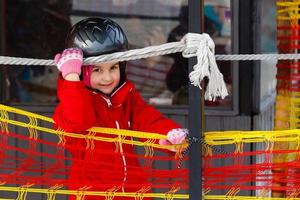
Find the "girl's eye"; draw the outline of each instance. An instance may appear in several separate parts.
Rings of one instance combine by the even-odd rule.
[[[95,72],[99,72],[101,70],[98,68],[93,68],[93,70],[91,71]]]
[[[111,67],[111,71],[112,70],[118,69],[118,65],[115,65]]]

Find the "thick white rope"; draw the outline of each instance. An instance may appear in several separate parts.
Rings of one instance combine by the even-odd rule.
[[[294,54],[234,54],[220,55],[216,55],[215,54],[216,60],[229,61],[244,61],[249,60],[247,61],[254,60],[296,60],[300,59],[300,54],[296,54],[296,53]]]
[[[182,52],[183,56],[188,58],[197,56],[197,64],[193,67],[194,71],[190,73],[190,79],[192,84],[199,87],[201,89],[200,85],[203,78],[207,77],[209,81],[207,87],[205,95],[205,99],[210,100],[214,100],[218,97],[225,98],[228,94],[223,77],[216,64],[216,60],[270,60],[275,59],[280,60],[289,60],[300,59],[300,54],[261,54],[227,55],[214,55],[215,44],[208,34],[203,33],[203,34],[188,33],[183,37],[181,41],[177,42],[168,43],[160,45],[131,50],[124,52],[119,52],[111,54],[94,57],[89,57],[84,60],[84,64],[94,64],[106,62],[113,62],[133,60],[150,57],[169,54],[173,53]],[[25,65],[54,66],[55,64],[53,60],[39,59],[0,56],[0,65]]]
[[[294,53],[296,54],[216,54],[215,56],[216,60],[229,61],[239,61],[262,60],[300,60],[300,54]],[[162,45],[146,47],[145,48],[126,51],[129,52],[135,52],[138,50],[138,55],[134,55],[132,56],[138,56],[141,58],[153,57],[151,55],[155,56],[164,55],[172,53],[182,52],[183,47],[178,46],[182,44],[179,42],[174,42],[168,43]],[[21,58],[21,57],[0,56],[0,65],[17,65],[40,66],[55,66],[54,62],[53,60],[45,59]],[[99,63],[104,62],[108,62],[109,60],[107,56],[112,55],[110,56],[117,55],[117,53],[112,54],[104,55],[97,57],[91,57],[84,60],[84,64],[97,64],[91,62],[89,58],[94,59]],[[144,54],[143,50],[149,51],[148,48],[153,47],[159,47],[159,48],[163,46],[170,47],[169,44],[176,47],[173,49],[168,49],[169,53],[164,52],[166,51],[154,52],[149,52],[149,54]],[[125,55],[125,51],[121,53],[123,57],[116,58],[113,60],[136,60],[135,57],[130,58],[130,57],[125,58],[123,55]]]
[[[215,101],[216,97],[221,97],[223,100],[228,94],[224,80],[223,76],[220,72],[216,63],[215,56],[215,45],[213,41],[208,34],[204,33],[199,38],[199,34],[189,33],[182,39],[186,39],[186,44],[187,48],[182,53],[184,57],[188,58],[192,57],[197,56],[197,64],[193,66],[193,71],[189,75],[190,80],[192,85],[198,86],[201,90],[201,83],[206,76],[209,80],[204,97],[206,100]]]

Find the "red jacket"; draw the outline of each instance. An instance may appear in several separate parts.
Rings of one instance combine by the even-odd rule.
[[[59,78],[58,83],[58,97],[60,102],[55,111],[53,118],[57,126],[68,132],[72,132],[86,134],[85,130],[93,126],[126,129],[165,134],[171,129],[180,127],[178,124],[164,117],[161,113],[151,106],[146,103],[131,82],[127,81],[117,90],[112,94],[110,98],[102,94],[86,89],[83,82],[72,82]],[[100,142],[96,141],[94,151],[92,157],[98,162],[90,162],[88,168],[91,169],[98,169],[97,171],[80,173],[76,167],[82,165],[79,160],[72,164],[70,179],[74,180],[74,188],[76,188],[75,184],[76,180],[83,184],[82,180],[86,180],[85,185],[99,184],[110,182],[107,180],[114,180],[116,185],[120,185],[125,192],[141,190],[142,185],[147,179],[143,173],[137,176],[134,169],[138,169],[139,165],[137,158],[130,156],[134,154],[132,145],[127,145],[123,144],[120,152],[116,153],[116,143]],[[67,138],[67,144],[77,148],[69,148],[73,158],[83,160],[91,159],[91,155],[86,152],[79,151],[79,147],[85,149],[86,144],[85,140]],[[133,184],[140,183],[140,187],[133,188],[127,184]],[[109,188],[103,188],[99,187],[102,191]],[[101,136],[108,137],[106,134]],[[113,138],[118,136],[109,136]],[[85,199],[93,199],[87,197]]]

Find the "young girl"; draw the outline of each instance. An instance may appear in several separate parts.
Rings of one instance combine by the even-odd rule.
[[[59,103],[55,111],[53,118],[57,126],[68,132],[72,132],[86,134],[86,130],[92,127],[106,127],[167,134],[167,140],[159,140],[159,144],[163,145],[183,143],[187,134],[187,130],[182,128],[176,123],[166,118],[154,108],[146,103],[130,81],[127,80],[125,70],[126,66],[126,62],[112,62],[94,65],[82,66],[83,61],[83,57],[94,56],[127,50],[128,43],[126,36],[120,26],[111,20],[102,18],[89,18],[79,22],[73,26],[66,40],[67,48],[63,53],[55,55],[55,62],[61,73],[58,79],[58,93]],[[72,155],[73,160],[71,171],[69,175],[70,189],[79,189],[79,185],[92,186],[91,190],[105,191],[107,188],[101,184],[114,182],[116,186],[120,186],[118,192],[135,192],[140,189],[142,185],[147,183],[147,177],[141,172],[140,176],[134,175],[134,166],[139,166],[138,159],[133,156],[126,156],[135,154],[132,145],[121,144],[117,153],[115,143],[95,141],[95,152],[92,157],[98,162],[89,162],[88,168],[93,170],[83,171],[79,169],[84,163],[80,162],[84,159],[87,163],[89,158],[86,152],[80,151],[80,147],[84,149],[87,143],[83,140],[67,138],[66,147]],[[100,199],[102,198],[87,195],[85,199]],[[109,137],[106,135],[96,134],[98,136]],[[101,152],[101,156],[97,152]]]

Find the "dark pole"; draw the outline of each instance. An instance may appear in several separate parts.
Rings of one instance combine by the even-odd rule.
[[[204,129],[204,115],[203,117],[204,109],[203,102],[202,93],[199,88],[189,84],[189,129],[191,137],[201,137]],[[190,149],[189,154],[189,190],[190,200],[197,200],[202,199],[202,175],[201,168],[202,164],[201,155],[201,144],[193,144]],[[199,33],[203,32],[203,0],[189,0],[189,33]],[[190,58],[189,61],[189,72],[193,71],[193,67],[196,63],[196,58]]]
[[[258,94],[254,94],[254,71],[260,72],[259,71],[256,64],[255,68],[255,61],[244,61],[239,63],[239,105],[239,110],[241,115],[246,115],[251,116],[253,115],[253,107],[255,104],[253,97],[254,97]],[[254,5],[256,1],[250,0],[239,1],[239,54],[248,54],[255,53],[254,50],[253,21],[253,17],[255,9]],[[252,121],[252,116],[251,118]]]
[[[6,12],[6,0],[2,0],[1,2],[0,0],[0,55],[5,55],[6,47],[6,17],[7,19]],[[0,91],[0,102],[3,103],[5,98],[4,94],[6,83],[4,79],[5,78],[3,72],[4,72],[3,67],[2,70],[0,72],[0,78],[1,82]]]

